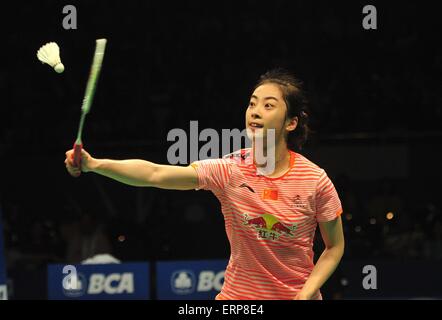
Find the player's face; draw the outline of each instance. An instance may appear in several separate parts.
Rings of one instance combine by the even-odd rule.
[[[252,93],[246,113],[246,130],[254,136],[266,137],[267,133],[267,129],[275,129],[276,144],[283,139],[287,131],[294,130],[295,124],[287,120],[286,119],[287,106],[283,98],[282,92],[278,85],[272,83],[268,83],[260,86]]]

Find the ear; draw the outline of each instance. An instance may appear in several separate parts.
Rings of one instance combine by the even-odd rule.
[[[292,131],[296,129],[298,122],[298,117],[293,117],[292,119],[288,120],[288,125],[287,123],[286,128],[288,131]]]

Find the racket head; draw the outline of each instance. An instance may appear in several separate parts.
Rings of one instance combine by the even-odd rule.
[[[107,42],[107,39],[96,39],[96,45],[92,64],[86,88],[86,90],[82,105],[82,113],[87,114],[90,110],[95,91],[96,85],[101,69],[103,59]]]

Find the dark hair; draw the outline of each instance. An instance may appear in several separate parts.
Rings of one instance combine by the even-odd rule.
[[[287,144],[288,148],[294,151],[297,149],[301,150],[307,139],[311,131],[308,125],[309,119],[309,113],[308,102],[304,92],[302,82],[294,77],[292,74],[281,68],[277,68],[266,72],[265,74],[261,75],[254,89],[266,83],[272,83],[278,85],[282,92],[283,97],[287,107],[286,119],[296,117],[298,118],[298,123],[296,129],[290,132],[287,136]]]

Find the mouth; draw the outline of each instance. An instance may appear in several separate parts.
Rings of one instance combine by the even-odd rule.
[[[255,129],[263,128],[264,126],[262,124],[255,122],[250,122],[249,125],[250,128]]]

